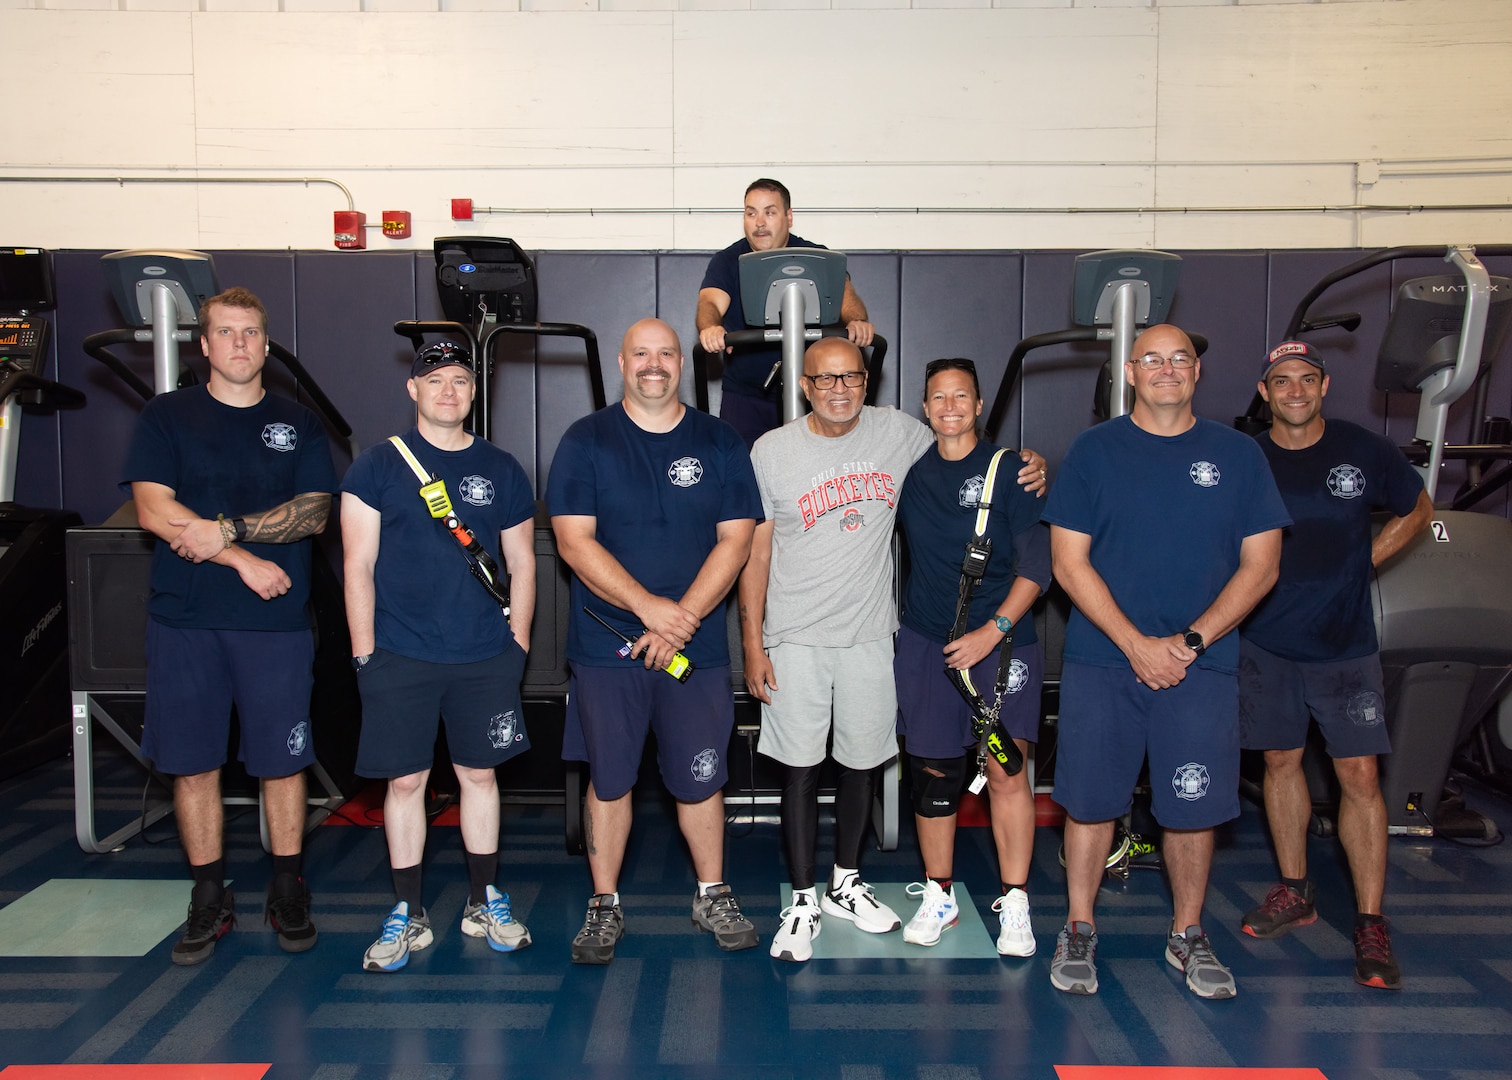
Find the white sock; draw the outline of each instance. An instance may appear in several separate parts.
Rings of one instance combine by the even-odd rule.
[[[796,905],[801,903],[811,905],[817,905],[817,894],[816,887],[812,886],[805,889],[794,889],[792,896],[792,903]]]
[[[852,868],[843,868],[836,865],[832,870],[830,882],[830,888],[832,891],[841,887],[850,876],[859,876],[859,870]]]
[[[711,881],[713,882],[697,881],[697,889],[698,895],[702,896],[707,895],[708,889],[724,884],[722,881]]]

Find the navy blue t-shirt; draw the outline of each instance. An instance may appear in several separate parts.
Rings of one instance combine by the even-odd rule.
[[[1350,422],[1329,420],[1319,441],[1301,451],[1279,448],[1265,431],[1257,440],[1270,465],[1294,525],[1284,534],[1279,581],[1242,627],[1241,634],[1268,651],[1293,660],[1311,662],[1357,658],[1376,652],[1377,642],[1370,596],[1372,531],[1371,512],[1384,508],[1400,518],[1412,512],[1424,487],[1421,477],[1391,441]]]
[[[763,518],[761,501],[746,445],[730,424],[690,407],[676,427],[668,433],[645,432],[628,417],[621,402],[576,421],[562,437],[550,470],[546,502],[552,516],[588,516],[596,518],[596,538],[634,579],[654,595],[679,600],[693,582],[717,541],[717,525],[724,521]],[[644,631],[636,616],[596,596],[574,573],[571,584],[571,610],[567,655],[574,664],[603,667],[627,663],[616,654],[623,642],[581,611],[587,605],[633,640]],[[683,652],[697,666],[722,666],[730,664],[724,602],[709,613]]]
[[[1092,537],[1090,559],[1122,613],[1145,635],[1167,636],[1181,632],[1206,611],[1239,567],[1242,539],[1291,523],[1263,454],[1251,437],[1201,417],[1182,435],[1167,437],[1145,432],[1125,415],[1082,432],[1072,444],[1048,498],[1045,521]],[[1120,649],[1077,609],[1068,622],[1065,658],[1100,666],[1126,667],[1129,662]],[[1231,633],[1209,645],[1195,665],[1227,673],[1237,672],[1238,637]]]
[[[172,489],[175,499],[203,518],[249,516],[270,510],[301,494],[336,491],[336,479],[323,426],[315,414],[303,406],[269,392],[255,405],[241,409],[215,400],[204,385],[155,396],[145,407],[137,425],[122,474],[121,487],[127,492],[134,481],[157,483]],[[279,565],[288,575],[292,586],[283,596],[265,601],[246,586],[234,569],[209,562],[194,564],[175,555],[167,543],[159,540],[154,549],[148,610],[151,617],[173,627],[275,631],[300,630],[311,626],[306,609],[311,575],[312,539],[287,544],[243,543],[246,552]]]
[[[386,440],[364,451],[347,472],[341,488],[381,514],[379,548],[374,570],[376,647],[430,663],[472,663],[499,655],[512,635],[498,604],[471,574],[463,550],[441,521],[433,518],[419,492],[420,482],[392,443]],[[535,506],[528,478],[514,456],[476,436],[466,449],[448,452],[432,446],[413,428],[401,438],[425,469],[443,480],[457,516],[498,564],[501,572],[507,569],[499,549],[499,533],[534,518]]]
[[[936,446],[930,449],[910,468],[899,496],[897,518],[908,544],[910,570],[900,620],[907,627],[943,645],[954,624],[965,545],[973,534],[977,510],[991,458],[998,448],[981,440],[964,459],[944,460]],[[1019,457],[1010,450],[999,464],[986,531],[993,548],[982,580],[974,591],[966,627],[973,631],[992,619],[1017,577],[1027,577],[1044,588],[1050,581],[1048,529],[1040,523],[1041,501],[1016,484]],[[1033,618],[1026,616],[1014,629],[1014,645],[1021,646],[1038,641]]]
[[[723,392],[777,401],[781,394],[781,379],[774,380],[769,388],[763,386],[774,365],[782,358],[780,346],[772,345],[734,351],[724,356]],[[730,304],[721,323],[727,332],[749,329],[744,316],[739,274],[739,257],[752,251],[748,240],[743,237],[739,241],[716,253],[710,259],[700,288],[717,288],[729,294]],[[790,233],[786,247],[824,249],[823,245],[813,243]]]

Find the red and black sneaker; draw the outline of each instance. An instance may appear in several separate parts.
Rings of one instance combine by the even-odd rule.
[[[183,934],[171,951],[170,958],[175,965],[192,966],[208,960],[215,950],[216,942],[232,929],[235,923],[233,894],[229,889],[221,891],[220,896],[201,896],[199,885],[189,907],[188,918]]]
[[[1354,981],[1364,986],[1391,989],[1400,989],[1402,985],[1401,973],[1392,951],[1389,929],[1389,921],[1383,917],[1375,917],[1368,922],[1356,926],[1354,933],[1355,963]]]
[[[1307,881],[1302,892],[1297,892],[1281,882],[1271,888],[1261,905],[1243,916],[1241,927],[1244,933],[1256,938],[1269,939],[1281,936],[1300,926],[1310,925],[1318,919],[1313,901],[1314,887],[1311,881]]]

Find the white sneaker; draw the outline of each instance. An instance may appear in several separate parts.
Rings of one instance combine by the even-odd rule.
[[[925,946],[934,946],[938,943],[943,932],[956,924],[959,917],[959,909],[955,899],[953,885],[948,893],[941,888],[937,882],[930,880],[924,883],[911,883],[906,890],[908,895],[922,897],[919,909],[903,929],[903,940],[908,943]]]
[[[855,873],[847,875],[838,888],[832,887],[824,892],[820,901],[820,907],[824,913],[851,921],[862,931],[875,934],[887,933],[901,926],[901,919],[892,909],[877,900],[866,883]]]
[[[513,919],[508,894],[502,894],[491,884],[486,889],[486,900],[483,904],[465,906],[461,921],[461,930],[467,936],[486,939],[490,947],[495,951],[510,952],[531,944],[531,935],[524,925]]]
[[[433,934],[426,914],[411,915],[406,903],[401,900],[384,920],[381,936],[365,951],[363,965],[365,970],[375,972],[390,972],[399,970],[407,964],[411,953],[420,951],[433,943]]]
[[[1036,951],[1036,942],[1032,929],[1028,897],[1023,890],[1014,888],[994,901],[991,908],[1000,914],[1000,930],[996,947],[999,955],[1022,957],[1033,956]]]
[[[820,934],[820,910],[803,893],[795,895],[795,902],[781,911],[779,928],[775,934],[769,951],[773,958],[795,962],[805,962],[812,957],[813,950],[812,943]]]

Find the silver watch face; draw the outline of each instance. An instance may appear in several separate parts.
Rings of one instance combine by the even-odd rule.
[[[1003,616],[995,616],[996,628],[1002,633],[1006,634],[1010,632],[1012,628],[1012,624],[1010,620]]]

